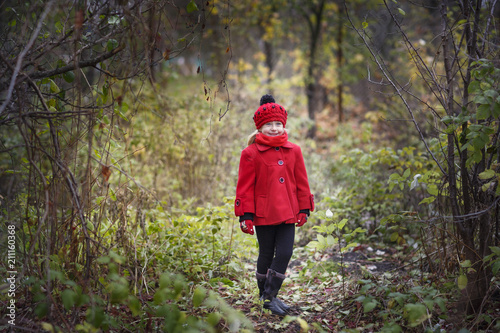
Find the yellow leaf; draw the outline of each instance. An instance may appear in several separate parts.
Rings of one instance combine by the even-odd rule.
[[[43,330],[47,331],[48,332],[55,332],[54,329],[53,325],[49,323],[45,322],[43,322],[42,325]]]

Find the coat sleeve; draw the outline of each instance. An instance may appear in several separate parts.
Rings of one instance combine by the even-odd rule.
[[[255,183],[256,175],[254,158],[249,150],[245,148],[242,152],[240,160],[238,178],[236,190],[235,207],[234,206],[236,216],[241,216],[247,213],[255,214]]]
[[[311,194],[306,170],[303,156],[301,150],[299,146],[297,146],[296,155],[295,174],[297,189],[297,197],[299,205],[299,210],[309,209],[310,211],[314,211],[314,198],[313,194]]]

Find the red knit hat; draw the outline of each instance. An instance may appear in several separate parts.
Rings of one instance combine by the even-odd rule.
[[[282,123],[285,128],[287,117],[287,111],[283,107],[276,103],[272,102],[273,103],[267,103],[260,106],[255,113],[253,117],[255,124],[257,129],[261,128],[266,123],[274,121],[278,121]]]

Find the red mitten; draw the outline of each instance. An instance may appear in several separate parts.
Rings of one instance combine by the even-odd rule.
[[[300,227],[304,225],[307,221],[307,214],[303,213],[299,213],[297,217],[297,227]]]
[[[253,223],[253,221],[249,220],[245,220],[240,222],[240,227],[243,232],[252,235],[254,234]]]

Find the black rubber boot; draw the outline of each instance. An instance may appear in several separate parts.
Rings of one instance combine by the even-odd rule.
[[[259,290],[259,298],[262,298],[263,292],[264,292],[265,284],[267,276],[266,274],[263,274],[256,272],[257,285]]]
[[[278,305],[282,308],[284,312],[289,313],[291,309],[290,306],[286,305],[284,302],[277,297],[275,297],[275,299]]]
[[[288,313],[280,306],[280,303],[284,305],[280,300],[276,297],[285,277],[286,276],[273,270],[269,269],[267,273],[263,292],[261,297],[264,302],[264,308],[270,310],[274,315],[284,316]]]
[[[258,284],[259,292],[259,298],[262,299],[263,291],[264,293],[265,284],[267,277],[267,275],[256,272],[257,286]],[[276,296],[275,298],[278,305],[284,312],[289,313],[291,309],[290,306],[287,305]]]

